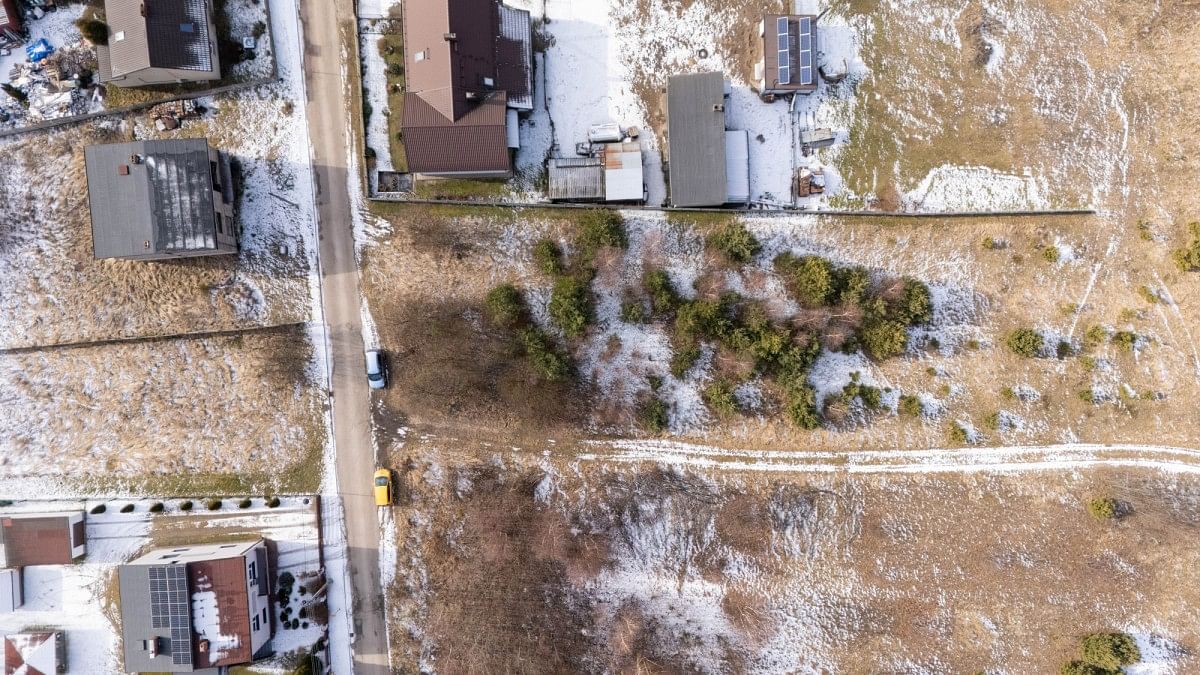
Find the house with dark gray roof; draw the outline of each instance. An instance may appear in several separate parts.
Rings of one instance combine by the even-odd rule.
[[[182,672],[216,674],[232,666],[250,663],[271,654],[272,623],[271,600],[271,570],[266,540],[257,540],[156,549],[118,568],[119,597],[125,670],[131,672]]]
[[[402,138],[409,172],[434,177],[501,178],[512,176],[512,155],[519,145],[519,114],[532,110],[532,32],[529,12],[509,7],[498,0],[405,0],[403,10],[406,88],[403,113]]]
[[[212,0],[105,0],[105,16],[109,31],[108,44],[96,46],[100,82],[130,87],[220,79],[217,36]]]
[[[725,78],[721,72],[704,73],[672,76],[668,81],[667,96],[667,153],[670,199],[671,205],[679,207],[721,206],[728,201],[727,186],[726,157]]]
[[[88,146],[85,151],[86,169],[92,226],[93,250],[95,259],[117,258],[149,260],[236,253],[238,249],[238,230],[233,211],[234,192],[228,155],[209,146],[207,139],[172,139]]]

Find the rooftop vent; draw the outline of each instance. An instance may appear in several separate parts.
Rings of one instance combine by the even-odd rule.
[[[456,33],[452,32],[444,33],[444,40],[448,42],[454,42],[457,38]]]
[[[117,169],[117,173],[121,176],[125,176],[129,175],[130,171],[129,166],[125,164],[120,164]]]
[[[713,111],[716,112],[724,112],[725,108],[724,104],[720,103],[713,105]]]
[[[472,91],[466,91],[465,96],[466,100],[470,101],[474,101],[479,100],[479,93]]]
[[[144,158],[138,154],[134,154],[130,156],[130,163],[136,165],[142,163]]]

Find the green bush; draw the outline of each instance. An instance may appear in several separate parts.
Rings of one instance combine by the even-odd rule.
[[[279,507],[281,503],[279,498],[277,496],[273,496],[266,500],[266,506],[269,508],[275,508]]]
[[[650,298],[652,310],[659,314],[667,313],[674,310],[679,302],[679,297],[667,273],[660,269],[653,269],[646,272],[643,278],[643,285]]]
[[[984,427],[992,431],[999,431],[1001,419],[999,412],[993,412],[986,416],[983,423]]]
[[[1083,402],[1091,404],[1095,404],[1099,402],[1099,400],[1094,390],[1090,388],[1077,391],[1077,397]]]
[[[857,371],[852,373],[850,382],[844,386],[839,398],[842,404],[848,406],[856,399],[861,400],[865,408],[870,411],[877,411],[882,405],[882,392],[878,388],[860,383],[860,375]]]
[[[109,29],[106,23],[95,18],[87,17],[82,17],[74,22],[84,38],[93,45],[107,45],[109,37]]]
[[[1092,325],[1085,331],[1084,346],[1089,349],[1094,348],[1102,344],[1108,340],[1108,332],[1102,325]]]
[[[218,499],[211,499],[206,502],[206,508],[211,511],[217,510],[221,508],[222,504],[222,500]]]
[[[703,337],[712,339],[724,337],[730,333],[733,325],[728,316],[728,303],[720,301],[694,300],[681,303],[677,308],[675,322],[675,331],[677,335],[692,339]]]
[[[1088,500],[1087,505],[1087,510],[1092,516],[1098,520],[1105,521],[1114,519],[1118,516],[1119,510],[1119,503],[1114,498],[1108,497],[1095,497]]]
[[[677,379],[683,379],[687,373],[695,364],[699,359],[701,355],[701,349],[696,343],[690,342],[674,350],[670,363],[670,371],[673,377]]]
[[[511,284],[502,284],[495,287],[487,294],[485,301],[488,317],[494,324],[504,327],[513,327],[523,322],[526,314],[525,303],[519,290]]]
[[[778,383],[785,388],[790,389],[806,385],[808,371],[819,355],[821,348],[820,342],[816,338],[802,337],[790,344],[781,354],[777,362],[773,364],[773,372]]]
[[[654,398],[642,407],[639,417],[644,428],[652,433],[660,433],[666,430],[669,422],[668,417],[667,404],[660,399]]]
[[[811,430],[818,428],[821,420],[816,405],[816,392],[811,386],[805,384],[789,387],[785,396],[785,414],[791,422],[802,429]]]
[[[537,328],[531,327],[521,332],[521,341],[525,352],[534,370],[546,380],[557,381],[564,379],[570,372],[569,362],[565,356],[556,349],[545,334]]]
[[[861,305],[865,300],[871,285],[870,275],[866,268],[858,266],[835,268],[833,272],[833,289],[836,302],[848,305]]]
[[[591,320],[591,310],[587,287],[583,282],[573,277],[560,277],[554,284],[548,309],[551,317],[567,336],[572,338],[582,336]]]
[[[1180,270],[1184,272],[1191,272],[1200,271],[1200,222],[1192,222],[1188,227],[1192,240],[1189,244],[1184,247],[1175,250],[1172,254],[1172,258]]]
[[[193,509],[193,502],[189,500],[183,500],[179,505],[179,509],[184,512],[187,512]]]
[[[823,258],[816,256],[795,256],[789,253],[781,253],[773,261],[776,272],[783,277],[798,303],[806,307],[813,308],[826,305],[831,298],[834,288],[834,273],[832,264]]]
[[[1138,335],[1131,331],[1118,331],[1112,335],[1111,342],[1123,351],[1130,352],[1134,351],[1138,339]]]
[[[896,320],[869,320],[863,327],[861,333],[861,342],[868,355],[877,360],[883,360],[903,353],[907,344],[907,331],[905,325]]]
[[[1038,356],[1042,349],[1044,344],[1042,336],[1034,330],[1027,328],[1023,328],[1014,331],[1007,336],[1006,340],[1006,344],[1011,351],[1016,354],[1024,357],[1031,358]]]
[[[267,26],[264,21],[256,21],[252,28],[252,35],[256,40],[261,38],[265,35]]]
[[[237,505],[239,509],[244,509],[252,507],[252,500],[248,498],[243,498]]]
[[[902,395],[899,400],[898,408],[898,412],[903,415],[910,417],[920,417],[923,413],[923,408],[918,397],[911,395]]]
[[[543,238],[536,242],[533,248],[533,257],[536,265],[545,275],[554,276],[563,273],[564,269],[561,252],[556,242],[548,238]]]
[[[1093,664],[1078,660],[1073,660],[1063,665],[1060,669],[1060,675],[1120,675],[1121,671],[1104,668]]]
[[[149,506],[148,511],[152,513],[162,513],[165,509],[165,505],[161,502],[154,502]]]
[[[1056,355],[1058,359],[1063,359],[1075,353],[1069,341],[1061,340],[1056,344]]]
[[[951,442],[956,445],[961,445],[969,443],[970,439],[970,434],[966,427],[960,423],[955,422],[951,424],[948,434],[948,436]]]
[[[95,515],[102,514],[106,511],[106,504],[98,504],[91,509],[90,513]]]
[[[135,505],[131,503],[124,505],[120,510],[121,513],[132,513],[135,509]]]
[[[1161,299],[1155,290],[1146,285],[1143,285],[1138,288],[1138,292],[1148,304],[1155,304],[1159,303]]]
[[[896,318],[907,325],[925,324],[932,318],[932,303],[931,294],[927,285],[917,279],[905,278],[902,296],[894,308],[894,313]]]
[[[621,321],[631,324],[639,324],[645,322],[648,317],[642,302],[637,300],[623,302],[620,309],[620,317]]]
[[[604,247],[624,248],[627,244],[627,238],[622,217],[618,211],[606,209],[591,209],[584,212],[579,219],[581,227],[578,242],[578,248],[585,258],[590,258],[595,252]]]
[[[1043,259],[1051,263],[1056,263],[1060,261],[1060,253],[1057,247],[1052,245],[1043,247],[1042,254]]]
[[[1115,671],[1124,666],[1131,665],[1140,661],[1141,656],[1135,640],[1130,635],[1123,633],[1093,633],[1084,637],[1081,643],[1081,656],[1083,661]]]
[[[761,249],[759,242],[740,220],[735,219],[721,226],[706,237],[706,244],[718,250],[729,260],[734,263],[741,264],[749,262]]]
[[[711,411],[719,418],[728,418],[736,415],[740,410],[734,392],[734,388],[730,382],[724,379],[717,379],[702,391],[702,399]]]

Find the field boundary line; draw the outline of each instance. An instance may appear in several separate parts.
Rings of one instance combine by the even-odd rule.
[[[91,341],[80,341],[4,348],[0,348],[0,355],[28,353],[43,351],[53,351],[121,344],[147,343],[186,339],[199,339],[240,335],[250,333],[267,332],[308,325],[309,321],[296,321],[269,325],[177,333],[170,333],[118,338],[109,338]]]

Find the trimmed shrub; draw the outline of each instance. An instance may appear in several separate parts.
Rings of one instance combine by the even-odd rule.
[[[729,261],[739,264],[744,264],[750,261],[761,249],[760,243],[740,220],[735,219],[721,226],[706,237],[706,244],[722,253]]]
[[[280,506],[280,500],[277,496],[273,496],[266,500],[266,506],[269,508],[276,508]]]
[[[526,310],[524,301],[519,290],[511,284],[501,284],[492,289],[487,295],[485,301],[488,317],[494,324],[504,327],[514,327],[524,320]]]
[[[564,269],[561,252],[555,241],[547,238],[543,238],[536,242],[533,248],[533,258],[538,268],[546,275],[553,276],[563,273]]]
[[[1069,342],[1061,339],[1056,346],[1056,355],[1058,359],[1063,359],[1073,354],[1074,350]]]
[[[548,309],[551,317],[567,336],[572,338],[582,336],[591,320],[591,310],[587,288],[584,283],[573,277],[560,277],[554,284]]]
[[[237,506],[240,509],[244,509],[252,507],[252,500],[248,498],[243,498],[245,499],[240,500]]]
[[[690,342],[674,350],[669,366],[672,376],[678,379],[683,379],[700,358],[701,354],[701,349],[695,342]]]
[[[663,314],[674,310],[679,302],[679,297],[667,273],[660,269],[653,269],[646,272],[643,278],[643,286],[650,298],[652,310],[656,313]]]
[[[1102,521],[1107,521],[1117,518],[1119,511],[1119,503],[1113,497],[1093,497],[1087,501],[1087,509],[1090,515],[1096,519]]]
[[[728,418],[736,415],[740,410],[734,392],[734,388],[730,382],[724,379],[717,379],[702,391],[702,399],[712,412],[719,418]]]
[[[902,415],[910,417],[920,417],[923,413],[923,407],[918,397],[911,395],[902,395],[899,400],[898,408],[898,412]]]
[[[109,37],[109,28],[106,23],[95,18],[87,17],[82,17],[75,21],[75,25],[79,30],[82,36],[89,42],[94,45],[107,45]]]
[[[1083,661],[1115,671],[1124,666],[1131,665],[1140,661],[1141,656],[1135,640],[1130,635],[1123,633],[1093,633],[1084,637],[1081,643],[1081,656]]]
[[[578,243],[579,250],[585,257],[590,258],[599,248],[610,247],[623,248],[628,244],[622,216],[616,210],[600,209],[593,209],[585,212],[580,218],[581,228]]]
[[[641,423],[646,430],[655,433],[660,433],[666,430],[668,425],[668,414],[666,404],[660,399],[654,398],[645,405],[642,409],[639,416]]]
[[[90,513],[95,515],[104,513],[106,510],[106,504],[98,504],[91,509]]]
[[[1059,249],[1055,246],[1045,246],[1041,251],[1043,259],[1050,263],[1056,263],[1060,261],[1060,254]]]
[[[555,348],[547,336],[537,328],[529,328],[521,332],[521,343],[530,362],[536,372],[546,380],[557,381],[564,379],[570,372],[569,362],[565,356]]]
[[[135,509],[135,505],[131,503],[123,505],[119,512],[123,513],[132,513]]]
[[[208,510],[213,511],[220,509],[222,505],[222,500],[218,499],[211,499],[206,501],[205,505]]]
[[[1024,357],[1031,358],[1038,356],[1044,346],[1044,342],[1042,336],[1034,330],[1027,328],[1021,328],[1010,333],[1006,339],[1006,344],[1011,351],[1016,354]]]
[[[829,261],[817,256],[795,256],[789,253],[781,253],[773,261],[776,272],[785,278],[789,289],[801,305],[812,308],[823,306],[828,303],[834,290],[833,267]]]
[[[816,405],[816,392],[811,386],[805,384],[789,387],[785,397],[785,414],[791,422],[802,429],[811,430],[820,427],[820,417]]]
[[[179,504],[179,509],[184,512],[187,512],[193,509],[193,502],[189,500],[185,500]]]
[[[874,320],[869,322],[862,328],[861,335],[862,345],[868,355],[877,360],[883,360],[903,353],[907,344],[907,331],[905,325],[899,322],[891,320]]]

